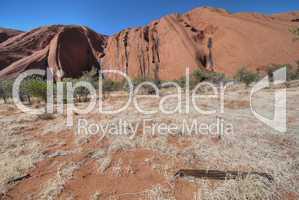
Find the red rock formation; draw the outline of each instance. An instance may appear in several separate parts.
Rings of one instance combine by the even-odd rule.
[[[68,77],[77,77],[84,72],[89,71],[94,66],[99,68],[99,66],[96,57],[95,51],[92,44],[87,36],[88,29],[81,27],[80,28],[76,27],[66,27],[61,30],[52,40],[49,46],[48,64],[51,69],[55,72],[60,71],[64,73],[60,75]]]
[[[128,72],[131,76],[149,76],[153,78],[158,77],[165,80],[176,79],[182,77],[187,66],[192,70],[199,67],[205,66],[208,56],[208,39],[211,38],[213,42],[212,53],[213,57],[214,69],[225,73],[232,76],[240,67],[245,66],[253,70],[272,63],[282,64],[289,63],[293,63],[299,59],[299,43],[293,42],[293,35],[289,32],[289,28],[295,26],[299,25],[294,19],[299,13],[284,14],[289,17],[273,16],[266,16],[261,14],[247,13],[243,13],[231,14],[222,9],[206,8],[197,8],[183,15],[176,14],[167,16],[159,20],[155,21],[144,27],[125,30],[109,38],[104,57],[101,62],[103,68],[114,68],[121,69]]]
[[[47,26],[49,27],[44,27],[38,28],[28,32],[22,33],[14,37],[10,38],[4,42],[0,44],[0,70],[17,61],[23,58],[31,55],[36,51],[42,50],[43,49],[49,45],[49,43],[54,36],[58,33],[60,27],[62,26]]]
[[[176,78],[184,73],[187,66],[193,69],[204,65],[204,54],[203,50],[204,42],[204,36],[202,31],[186,27],[187,22],[179,15],[169,15],[142,28],[129,29],[119,33],[113,37],[109,38],[104,57],[101,62],[103,67],[121,68],[124,72],[127,71],[130,75],[156,78],[160,78],[166,80]]]
[[[23,32],[21,31],[20,31],[12,29],[8,29],[0,28],[0,43],[4,42],[5,41],[11,37],[13,37]]]
[[[90,70],[92,66],[99,67],[96,57],[97,56],[96,51],[103,51],[103,48],[105,37],[101,36],[90,30],[84,27],[74,26],[52,26],[50,27],[44,27],[30,32],[26,34],[22,34],[11,39],[1,44],[0,49],[4,52],[8,52],[9,55],[1,54],[1,58],[12,58],[5,61],[13,63],[0,72],[0,77],[9,77],[14,76],[28,69],[37,69],[35,68],[44,69],[49,68],[57,75],[62,72],[65,77],[78,77],[84,72]]]
[[[20,34],[0,43],[0,70],[6,68],[0,72],[2,77],[31,68],[44,68],[49,67],[58,72],[62,70],[65,76],[78,76],[83,72],[99,61],[102,69],[119,69],[134,77],[147,77],[165,80],[177,79],[183,76],[187,66],[192,70],[200,67],[204,68],[212,63],[214,70],[223,72],[232,76],[240,67],[245,66],[253,70],[273,63],[278,64],[293,63],[299,59],[299,42],[292,41],[294,37],[288,29],[299,26],[298,18],[299,12],[287,13],[270,16],[253,13],[240,13],[232,14],[222,9],[208,8],[197,8],[185,14],[174,14],[166,16],[143,27],[126,29],[110,37],[102,36],[85,27],[73,26],[52,26],[44,27]],[[209,54],[208,43],[210,39],[211,54]],[[208,62],[209,56],[212,55],[212,62]]]

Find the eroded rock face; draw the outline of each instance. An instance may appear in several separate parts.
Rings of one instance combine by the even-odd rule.
[[[79,26],[66,26],[58,25],[39,28],[26,33],[22,33],[8,39],[0,44],[0,71],[0,77],[16,74],[31,68],[51,68],[53,72],[64,76],[75,77],[80,76],[82,72],[88,70],[93,66],[103,69],[118,69],[131,76],[167,80],[179,79],[185,74],[185,70],[188,66],[191,71],[197,68],[204,68],[208,67],[231,76],[241,67],[245,66],[252,70],[260,69],[269,64],[292,64],[299,59],[299,42],[293,42],[294,35],[288,29],[298,26],[299,13],[286,13],[269,16],[253,13],[240,13],[232,14],[222,9],[210,8],[197,8],[185,14],[174,14],[166,16],[143,27],[126,29],[114,35],[109,37],[98,34],[88,28]],[[111,74],[110,77],[117,78]]]
[[[198,30],[191,30],[191,28],[186,28],[184,19],[177,15],[171,15],[165,17],[160,20],[152,22],[150,25],[140,28],[131,29],[125,30],[109,38],[107,43],[107,47],[105,51],[105,55],[101,61],[103,68],[112,68],[116,67],[132,76],[150,77],[157,79],[164,79],[164,80],[176,78],[183,75],[187,66],[193,69],[199,67],[204,67],[204,57],[205,55],[203,50],[205,39],[202,31]]]
[[[12,63],[0,72],[0,77],[11,77],[29,69],[45,69],[50,68],[54,74],[55,78],[61,77],[61,72],[64,77],[78,77],[84,72],[89,70],[93,67],[100,68],[96,56],[97,50],[92,48],[97,45],[97,49],[102,50],[104,44],[105,38],[84,27],[74,26],[53,26],[49,27],[43,27],[30,32],[25,35],[17,36],[9,41],[2,43],[2,52],[8,52],[8,56],[1,55],[2,58],[12,58],[5,61]],[[29,37],[26,39],[23,37]],[[28,42],[28,40],[33,42]]]
[[[266,16],[261,14],[249,13],[243,13],[231,14],[224,10],[212,8],[199,8],[182,15],[175,14],[164,17],[159,20],[155,21],[144,27],[125,30],[109,38],[107,44],[105,55],[101,60],[101,64],[103,68],[113,68],[120,69],[132,76],[139,76],[164,79],[162,80],[168,80],[181,78],[185,73],[186,66],[193,70],[199,67],[207,67],[209,63],[213,63],[213,69],[224,73],[230,76],[234,75],[240,67],[245,66],[253,70],[260,68],[273,63],[277,64],[294,63],[299,59],[299,43],[293,41],[293,35],[289,32],[289,28],[295,26],[299,26],[299,24],[296,20],[299,13],[289,13],[271,16]],[[208,62],[209,54],[208,44],[210,39],[212,41],[211,52],[212,62]]]
[[[20,31],[12,29],[8,29],[0,28],[0,43],[1,43],[12,37],[13,37],[23,32],[21,31]]]
[[[22,33],[14,37],[9,38],[9,39],[4,42],[0,43],[0,70],[6,67],[7,67],[15,62],[28,56],[30,56],[35,52],[43,49],[47,47],[49,44],[52,38],[57,34],[61,27],[62,26],[45,26],[47,27],[43,27],[32,30],[28,32]]]

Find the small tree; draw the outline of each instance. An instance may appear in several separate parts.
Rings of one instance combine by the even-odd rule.
[[[40,77],[36,76],[32,77],[29,77],[22,82],[21,89],[21,95],[26,95],[28,98],[29,103],[31,103],[30,97],[34,97],[39,98],[45,101],[46,103],[47,99],[47,82]]]
[[[212,71],[208,71],[203,69],[195,69],[191,75],[190,80],[190,87],[191,89],[195,87],[198,83],[202,82],[207,81],[207,82],[216,83],[216,84],[226,80],[226,78],[224,74],[222,73]],[[179,84],[180,87],[185,88],[187,83],[186,81],[186,77],[184,76],[177,80],[176,79],[176,83]]]
[[[84,87],[80,87],[76,88],[73,95],[74,95],[74,98],[75,102],[87,102],[88,100],[89,90]],[[86,81],[82,79],[80,79],[64,78],[62,83],[63,85],[63,100],[66,104],[67,100],[67,83],[71,83],[73,88],[77,82],[78,83],[80,81]]]
[[[253,82],[257,81],[259,78],[259,74],[255,72],[252,72],[248,70],[244,67],[242,67],[242,68],[238,70],[234,77],[234,79],[239,81],[245,83],[247,87]]]
[[[185,88],[186,86],[186,77],[184,76],[180,78],[181,79],[176,80],[176,82],[181,88]]]
[[[294,41],[299,40],[299,27],[297,28],[291,28],[290,31],[292,33],[295,35]]]
[[[296,66],[288,65],[287,68],[287,79],[288,81],[293,80],[298,80],[299,78],[299,61],[297,61]]]
[[[90,83],[97,89],[98,87],[99,76],[98,71],[95,67],[91,67],[93,68],[89,71],[84,73],[83,74],[79,79],[79,81],[86,81]]]
[[[82,76],[78,79],[67,79],[70,81],[74,84],[77,82],[81,81],[85,82],[89,82],[93,87],[97,89],[98,87],[98,80],[99,80],[97,68],[93,67],[92,68],[90,71],[84,72]],[[88,100],[89,91],[87,88],[83,87],[80,87],[75,90],[75,94],[74,94],[79,102],[87,102]]]
[[[3,84],[4,83],[0,82],[0,96],[3,100],[6,105],[7,101],[7,98],[4,87],[3,88]]]
[[[12,90],[13,84],[13,80],[3,80],[1,81],[0,82],[0,98],[2,98],[5,104],[6,103],[7,103],[9,98],[13,97],[12,96]]]
[[[120,82],[109,79],[104,79],[103,82],[103,92],[109,92],[116,91],[121,89],[121,84]]]
[[[192,79],[196,82],[200,82],[207,81],[215,83],[226,80],[225,79],[225,75],[222,73],[211,71],[204,70],[198,69],[196,70],[194,70],[192,74]]]

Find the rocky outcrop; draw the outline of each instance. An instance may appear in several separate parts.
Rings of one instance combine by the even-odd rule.
[[[105,55],[101,60],[102,67],[109,69],[119,69],[127,73],[132,76],[159,78],[164,80],[177,79],[183,76],[187,66],[192,70],[202,67],[210,67],[211,63],[214,70],[226,73],[228,75],[233,75],[240,67],[245,66],[253,70],[264,66],[273,63],[279,64],[292,63],[299,59],[299,43],[293,42],[293,35],[288,31],[291,27],[299,25],[295,20],[299,13],[269,16],[253,13],[240,13],[232,14],[222,9],[208,8],[199,8],[182,15],[176,14],[167,16],[155,21],[144,27],[129,29],[123,31],[109,38],[107,44],[105,51]],[[209,51],[209,40],[212,41],[211,53]]]
[[[184,18],[179,15],[169,15],[144,27],[125,30],[109,38],[107,43],[107,47],[105,51],[105,55],[101,60],[102,68],[116,68],[128,73],[129,75],[137,77],[150,77],[156,79],[171,79],[176,78],[184,73],[187,66],[193,69],[199,67],[204,67],[205,54],[203,48],[205,43],[204,32],[188,26],[188,22]]]
[[[84,70],[89,70],[92,65],[104,69],[118,69],[133,77],[138,77],[168,80],[177,79],[183,76],[187,67],[193,70],[197,68],[208,68],[212,70],[223,72],[228,75],[232,75],[241,67],[245,66],[252,70],[258,69],[270,64],[283,64],[288,63],[292,64],[299,59],[299,42],[294,42],[290,28],[299,26],[298,20],[299,16],[298,12],[279,14],[270,16],[254,13],[230,13],[222,9],[210,8],[198,8],[184,14],[173,14],[154,21],[143,27],[129,28],[109,37],[98,34],[88,28],[79,26],[49,26],[36,29],[10,38],[0,44],[0,71],[0,78],[30,68],[50,68],[59,75],[74,77],[79,76]]]
[[[44,27],[40,29],[37,29],[25,35],[14,38],[10,41],[5,42],[2,46],[2,50],[10,53],[15,52],[11,55],[12,61],[7,60],[13,63],[11,64],[0,72],[0,77],[12,77],[28,69],[45,69],[50,68],[56,78],[59,79],[62,77],[79,77],[84,72],[88,71],[93,67],[100,68],[97,58],[97,56],[102,54],[97,54],[98,51],[103,51],[105,41],[105,37],[99,35],[85,27],[75,26],[53,26],[49,27]],[[28,39],[24,39],[24,37],[28,37],[32,42],[28,44]],[[20,60],[16,58],[21,57]]]
[[[49,46],[48,63],[49,68],[55,73],[53,74],[59,75],[58,79],[61,79],[63,77],[76,77],[80,76],[84,72],[91,70],[93,66],[100,69],[96,56],[96,50],[93,49],[93,46],[89,39],[87,35],[88,29],[81,27],[65,27],[52,39]]]
[[[12,29],[8,29],[0,28],[0,43],[1,43],[12,37],[13,37],[23,32],[21,31],[20,31]]]
[[[48,26],[44,27],[38,28],[28,32],[22,33],[14,37],[10,38],[4,42],[0,44],[0,70],[19,60],[31,55],[35,52],[43,49],[48,46],[51,40],[59,31],[61,27],[62,26]]]

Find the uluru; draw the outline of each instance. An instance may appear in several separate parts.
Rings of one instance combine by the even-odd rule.
[[[0,200],[205,200],[299,200],[299,111],[298,106],[299,90],[299,0],[262,1],[244,0],[240,1],[216,0],[152,0],[148,1],[128,0],[76,0],[26,1],[8,0],[1,1],[0,22]]]
[[[171,14],[154,21],[143,27],[128,28],[111,36],[103,35],[83,26],[67,25],[59,25],[40,27],[28,32],[1,29],[2,38],[0,45],[0,78],[14,76],[27,69],[38,68],[44,69],[49,68],[54,70],[58,76],[71,77],[77,77],[94,66],[100,69],[119,69],[133,77],[151,78],[165,80],[178,79],[182,77],[187,67],[193,70],[197,68],[212,68],[216,71],[222,72],[231,77],[240,67],[246,67],[252,70],[259,69],[271,64],[293,64],[299,60],[299,42],[294,42],[294,36],[289,30],[299,25],[299,12],[284,13],[269,15],[254,13],[231,13],[222,9],[206,7],[202,7],[183,14]]]

